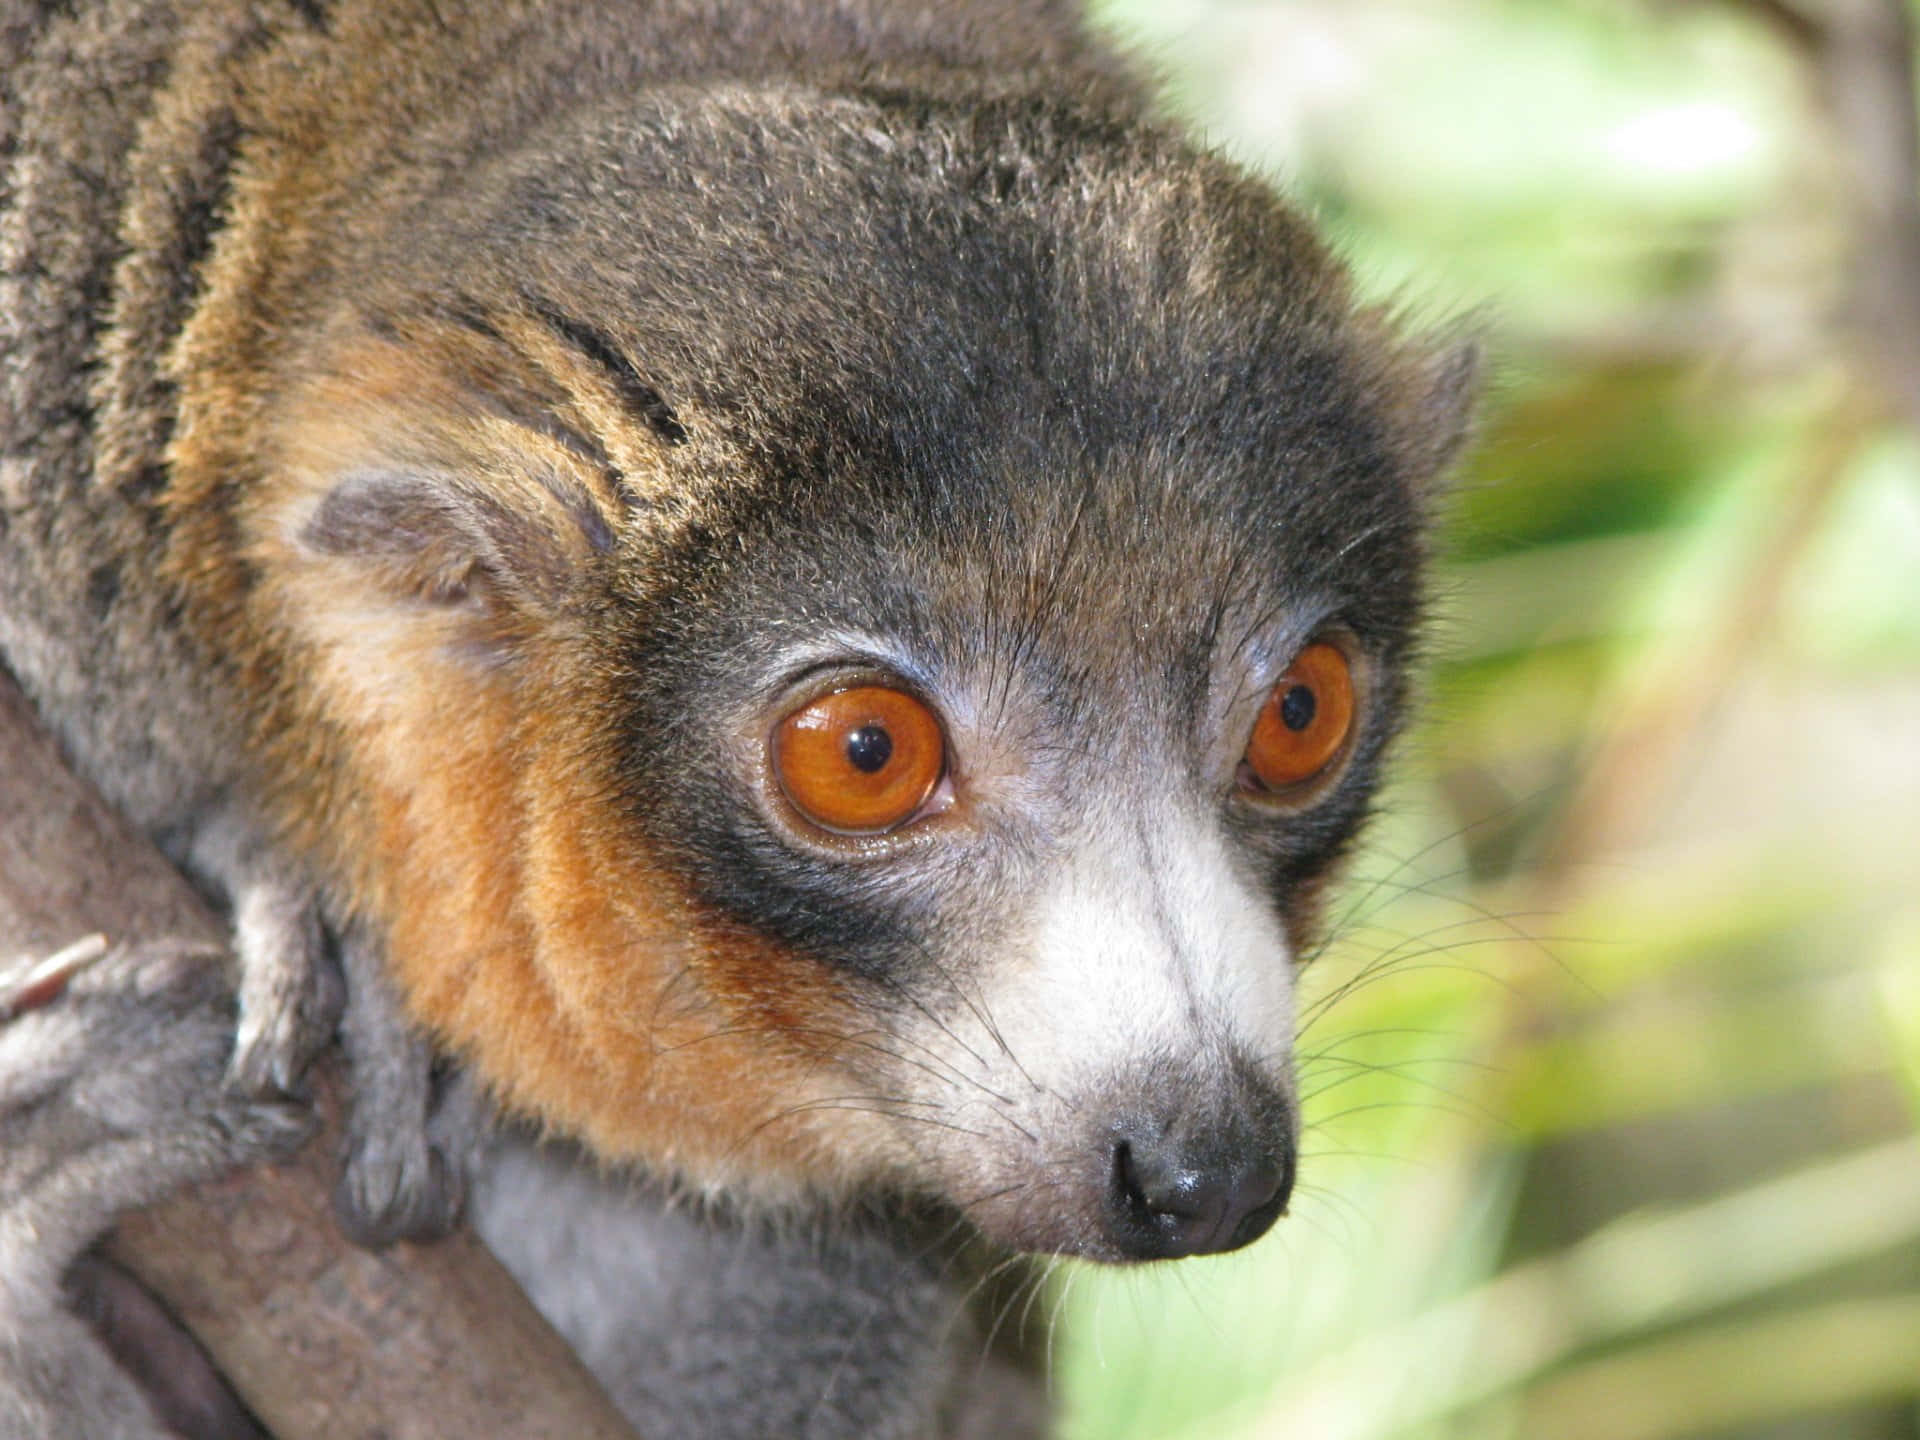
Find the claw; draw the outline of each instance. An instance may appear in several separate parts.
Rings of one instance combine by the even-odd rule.
[[[60,997],[73,977],[106,955],[109,948],[105,935],[95,933],[73,942],[33,965],[17,980],[0,982],[0,1023],[5,1023],[31,1011],[44,1007]]]

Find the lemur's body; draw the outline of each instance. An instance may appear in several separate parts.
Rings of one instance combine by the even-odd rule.
[[[1261,1232],[1285,1201],[1296,1125],[1288,1080],[1289,956],[1311,930],[1313,894],[1362,819],[1417,622],[1424,485],[1458,440],[1464,367],[1399,344],[1303,226],[1256,181],[1148,122],[1136,83],[1056,5],[573,0],[455,6],[422,0],[0,3],[0,650],[85,774],[233,906],[242,967],[239,1082],[289,1081],[328,1026],[323,946],[339,950],[360,1112],[348,1210],[374,1236],[430,1228],[458,1203],[458,1167],[430,1144],[428,1038],[508,1110],[675,1185],[802,1214],[876,1198],[957,1210],[991,1245],[1133,1259],[1227,1247]],[[877,694],[934,737],[927,782],[885,823],[827,821],[780,748],[832,696]],[[579,1339],[607,1326],[571,1313],[554,1248],[499,1220],[544,1162],[556,1198],[588,1184],[564,1156],[489,1169],[477,1217]],[[1267,746],[1314,740],[1339,707],[1298,703],[1300,666],[1334,666],[1350,715],[1310,768],[1270,777]],[[812,1269],[860,1294],[866,1244],[917,1274],[909,1232],[875,1222]],[[903,733],[871,721],[830,761],[886,780]],[[684,1222],[640,1205],[654,1234]]]

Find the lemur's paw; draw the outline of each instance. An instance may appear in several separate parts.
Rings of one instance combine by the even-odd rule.
[[[284,1157],[309,1135],[312,1123],[302,1107],[283,1099],[262,1100],[229,1087],[224,1080],[232,1045],[234,1006],[225,956],[209,947],[163,942],[106,951],[91,941],[51,959],[0,964],[0,1248],[0,1311],[35,1294],[52,1305],[61,1273],[121,1212],[159,1200],[180,1187],[240,1166]]]
[[[208,1109],[205,1120],[211,1128],[221,1169],[282,1161],[294,1154],[317,1129],[315,1116],[303,1101],[282,1096],[261,1097],[227,1085]]]
[[[357,1092],[348,1124],[348,1154],[334,1199],[343,1227],[360,1243],[376,1247],[396,1239],[429,1240],[449,1234],[463,1216],[468,1187],[492,1114],[488,1103],[478,1088],[459,1072],[436,1073],[426,1068],[424,1050],[416,1056],[429,1083],[425,1119],[409,1104],[401,1115],[379,1107],[400,1097],[376,1085],[375,1093]]]
[[[340,1032],[351,1070],[352,1094],[343,1171],[335,1193],[335,1209],[344,1230],[363,1245],[378,1246],[399,1239],[426,1240],[444,1235],[458,1223],[464,1207],[468,1175],[479,1126],[476,1107],[462,1083],[437,1084],[431,1044],[411,1025],[388,978],[378,940],[363,927],[347,925],[339,935],[339,950],[349,994]]]
[[[360,1118],[361,1106],[356,1103],[343,1170],[334,1195],[336,1214],[343,1229],[359,1244],[377,1248],[401,1239],[421,1241],[443,1237],[457,1225],[464,1207],[467,1173],[455,1155],[420,1128],[399,1131],[379,1126],[363,1127]]]
[[[239,1022],[230,1073],[235,1088],[259,1096],[294,1093],[309,1062],[333,1037],[343,1006],[344,987],[337,967],[328,954],[312,892],[275,875],[254,879],[237,890],[234,909],[234,946],[240,967]]]
[[[47,957],[0,963],[0,1436],[84,1436],[106,1440],[169,1440],[181,1433],[162,1421],[147,1392],[117,1364],[97,1333],[69,1309],[75,1263],[122,1212],[161,1200],[177,1189],[243,1165],[281,1158],[297,1148],[312,1128],[306,1111],[286,1099],[260,1099],[227,1084],[236,1010],[227,957],[209,946],[164,942],[111,949],[96,936]]]

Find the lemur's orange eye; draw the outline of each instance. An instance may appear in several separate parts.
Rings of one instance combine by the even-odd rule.
[[[1340,751],[1350,731],[1355,710],[1351,668],[1345,654],[1335,645],[1322,642],[1306,646],[1275,686],[1259,714],[1245,756],[1246,764],[1262,787],[1272,791],[1284,790],[1310,780],[1326,768]]]
[[[822,696],[785,717],[773,733],[772,765],[786,797],[807,817],[829,830],[859,834],[880,833],[915,816],[938,785],[945,770],[944,740],[938,721],[924,704],[901,691],[879,686],[862,686]]]

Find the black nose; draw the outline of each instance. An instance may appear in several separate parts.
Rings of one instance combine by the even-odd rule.
[[[1130,1258],[1151,1259],[1224,1252],[1243,1246],[1265,1233],[1284,1210],[1294,1175],[1290,1143],[1274,1147],[1250,1144],[1245,1137],[1195,1137],[1176,1134],[1148,1135],[1136,1130],[1115,1140],[1111,1197],[1111,1234]]]

